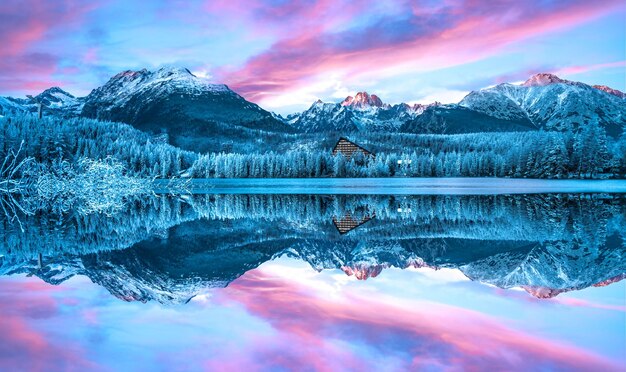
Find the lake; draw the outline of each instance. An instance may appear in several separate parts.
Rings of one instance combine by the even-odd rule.
[[[0,254],[0,286],[2,313],[0,324],[0,365],[9,370],[234,370],[541,370],[622,371],[626,369],[626,181],[555,181],[483,179],[375,179],[253,180],[197,180],[155,181],[155,194],[132,198],[116,208],[96,211],[78,203],[37,205],[35,213],[4,213]],[[5,210],[35,203],[26,195],[2,200]]]

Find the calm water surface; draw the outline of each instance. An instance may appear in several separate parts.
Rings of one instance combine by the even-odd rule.
[[[279,195],[245,194],[161,195],[130,201],[123,207],[95,214],[79,205],[37,205],[36,213],[3,219],[0,253],[0,290],[2,313],[0,320],[0,369],[6,370],[436,370],[626,370],[626,227],[626,195],[617,193],[565,193],[556,194],[440,195]],[[27,196],[15,202],[30,203]]]

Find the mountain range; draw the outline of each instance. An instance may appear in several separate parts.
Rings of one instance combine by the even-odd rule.
[[[32,98],[0,97],[0,116],[18,112],[36,112],[40,101],[45,106],[43,114],[67,117],[79,116],[128,123],[141,130],[156,134],[167,133],[171,143],[183,148],[198,151],[216,150],[205,145],[202,139],[211,137],[226,140],[242,136],[242,132],[295,133],[318,133],[389,132],[441,134],[543,130],[574,131],[581,126],[595,124],[602,126],[611,137],[620,137],[626,125],[626,94],[608,87],[565,80],[550,74],[536,74],[520,85],[502,84],[471,92],[457,104],[443,104],[436,102],[427,105],[401,103],[393,105],[385,103],[377,95],[360,92],[337,103],[314,102],[308,110],[285,117],[269,112],[246,100],[223,84],[211,84],[183,68],[163,68],[156,71],[124,71],[114,76],[105,84],[84,97],[76,97],[57,87],[51,88]]]
[[[521,287],[537,298],[550,298],[564,292],[583,289],[592,286],[601,286],[624,279],[624,245],[592,251],[573,252],[563,245],[507,241],[487,241],[460,239],[445,239],[446,249],[434,253],[432,247],[434,240],[418,239],[411,242],[369,242],[366,246],[355,241],[333,242],[314,239],[274,238],[252,243],[232,242],[216,244],[212,236],[195,234],[191,229],[201,225],[193,221],[191,225],[173,229],[164,240],[147,240],[129,249],[75,256],[61,255],[46,258],[43,267],[39,268],[36,260],[11,262],[0,258],[0,275],[33,274],[49,283],[58,285],[76,275],[84,275],[105,288],[116,297],[126,301],[156,301],[164,303],[183,303],[208,288],[223,288],[242,275],[268,261],[284,255],[306,262],[317,271],[338,269],[360,280],[377,277],[386,269],[394,267],[402,269],[428,267],[435,270],[446,268],[459,270],[471,280],[504,288]]]

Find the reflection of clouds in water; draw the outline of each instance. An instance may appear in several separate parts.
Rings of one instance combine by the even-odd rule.
[[[621,207],[622,196],[598,195],[592,197],[583,195],[403,196],[401,202],[411,213],[397,213],[398,199],[389,196],[195,195],[184,199],[166,196],[134,200],[126,211],[110,216],[98,214],[38,215],[29,217],[25,232],[9,226],[2,231],[4,242],[0,251],[5,257],[0,266],[0,274],[31,273],[55,284],[78,274],[85,275],[123,300],[184,302],[207,287],[223,287],[244,273],[275,257],[284,255],[301,260],[317,270],[339,269],[356,279],[384,281],[389,268],[416,269],[430,266],[451,275],[450,280],[465,280],[458,271],[443,271],[457,268],[470,279],[504,288],[524,286],[535,294],[558,294],[587,287],[620,276],[626,269],[623,257],[626,246],[616,237],[624,228]],[[375,219],[343,236],[338,234],[331,219],[348,211],[376,213]],[[44,267],[39,271],[36,261],[42,250]],[[349,279],[346,275],[337,272],[338,277]]]
[[[322,274],[313,277],[306,268],[291,268],[281,271],[282,263],[269,263],[248,273],[231,284],[219,297],[244,304],[250,313],[268,321],[279,333],[281,340],[262,340],[253,352],[246,353],[248,363],[256,362],[265,368],[294,368],[300,365],[313,365],[325,359],[342,361],[350,368],[382,367],[392,365],[405,369],[457,365],[461,369],[482,369],[486,368],[519,369],[531,367],[590,369],[601,368],[615,370],[619,367],[604,359],[563,342],[541,338],[508,326],[507,314],[490,315],[448,304],[433,302],[431,295],[415,298],[403,296],[405,283],[396,282],[395,292],[370,290],[380,282],[343,281],[338,292],[333,283],[335,276]],[[352,350],[358,350],[367,355],[385,356],[377,367],[375,362],[362,357],[352,358],[337,351],[334,346],[345,342],[352,345]],[[434,276],[426,277],[418,273],[410,273],[415,286],[422,285],[422,278],[434,285]],[[256,360],[254,355],[280,352],[283,358],[277,360]],[[443,283],[449,280],[445,272],[439,290],[444,290]],[[305,351],[312,346],[316,351],[310,354]],[[285,343],[291,344],[290,348],[282,349]]]
[[[615,370],[620,354],[615,349],[626,342],[614,329],[623,329],[624,321],[618,312],[607,310],[536,300],[529,302],[520,296],[502,296],[510,292],[468,281],[452,269],[387,269],[374,280],[361,281],[346,275],[338,269],[316,272],[305,262],[283,257],[247,272],[224,289],[213,289],[183,305],[161,305],[157,303],[126,303],[112,297],[85,278],[76,277],[59,286],[49,286],[36,278],[6,277],[0,279],[0,293],[6,300],[1,310],[13,324],[26,325],[33,340],[53,351],[65,347],[56,357],[65,361],[49,361],[61,365],[81,356],[92,361],[84,368],[95,369],[94,364],[122,369],[140,364],[143,368],[239,370],[247,366],[254,369],[279,367],[331,369],[402,369],[457,366],[467,369],[499,368],[508,370],[539,367],[572,369]],[[19,333],[8,328],[0,336],[4,344],[19,344]],[[609,286],[578,291],[579,298],[592,297],[599,291],[614,290]],[[590,328],[595,328],[604,338],[587,340]],[[609,295],[606,299],[588,299],[600,304],[611,303]],[[25,350],[13,356],[19,360],[30,356]],[[623,282],[612,285],[624,290]],[[529,294],[515,291],[529,299]],[[560,324],[551,324],[557,318]]]
[[[84,345],[80,345],[80,340],[74,340],[64,334],[57,338],[43,332],[40,328],[54,329],[60,326],[54,324],[62,315],[64,311],[63,307],[68,306],[68,301],[59,301],[59,296],[62,296],[63,289],[43,283],[38,281],[12,280],[6,280],[0,281],[0,314],[0,346],[0,364],[3,370],[41,371],[54,369],[61,370],[99,370],[98,366],[85,358]],[[71,324],[61,325],[61,329]],[[82,320],[78,316],[77,323]]]

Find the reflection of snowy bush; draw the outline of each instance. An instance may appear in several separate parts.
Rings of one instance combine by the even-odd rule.
[[[39,175],[36,185],[36,191],[38,196],[54,205],[55,209],[64,212],[75,206],[80,213],[88,214],[95,212],[112,213],[121,209],[129,198],[149,193],[149,184],[146,180],[127,176],[122,165],[109,157],[103,160],[81,159],[75,166],[65,161],[56,161],[50,168]]]
[[[22,157],[21,154],[24,143],[22,140],[22,142],[17,150],[10,149],[8,150],[0,167],[0,192],[7,193],[14,193],[27,187],[32,179],[32,173],[36,168],[36,163],[32,157]]]
[[[38,210],[50,208],[57,212],[67,212],[74,207],[79,213],[86,214],[96,212],[113,213],[120,210],[129,199],[148,193],[151,189],[148,180],[126,175],[125,168],[111,157],[102,160],[80,159],[74,165],[65,160],[56,160],[47,166],[37,162],[31,157],[26,157],[21,154],[24,142],[16,150],[8,150],[0,167],[0,207],[6,216],[13,220],[20,214],[30,215]]]

